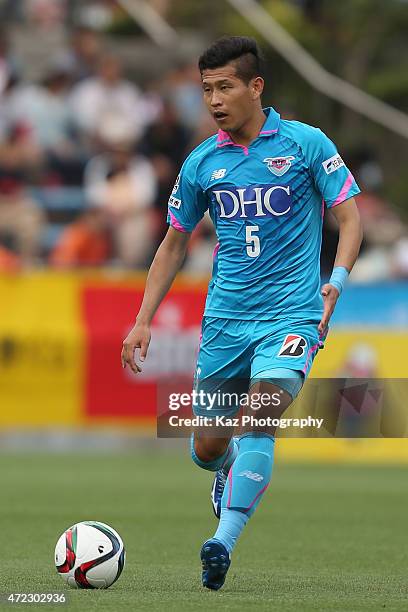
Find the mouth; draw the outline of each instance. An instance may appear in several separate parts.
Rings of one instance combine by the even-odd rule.
[[[214,119],[218,122],[225,120],[228,116],[227,114],[221,111],[215,111],[213,114]]]

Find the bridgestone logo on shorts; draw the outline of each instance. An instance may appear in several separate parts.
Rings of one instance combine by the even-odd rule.
[[[287,335],[279,351],[278,356],[293,357],[299,357],[303,355],[305,351],[307,344],[306,340],[302,337],[298,335],[293,334],[291,335]]]

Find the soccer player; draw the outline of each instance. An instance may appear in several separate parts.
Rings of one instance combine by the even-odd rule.
[[[195,148],[184,163],[169,200],[168,215],[169,229],[156,254],[148,275],[143,301],[134,326],[123,343],[122,364],[139,373],[149,346],[151,321],[183,261],[190,235],[207,210],[214,224],[218,239],[202,325],[202,334],[195,376],[195,388],[218,390],[230,386],[231,380],[248,380],[249,397],[261,394],[271,398],[256,416],[280,416],[298,394],[308,374],[317,351],[322,348],[329,321],[346,279],[356,260],[362,237],[359,215],[354,198],[359,192],[356,182],[331,141],[320,129],[295,121],[282,120],[274,108],[262,108],[261,97],[264,86],[257,43],[252,39],[243,37],[225,37],[212,44],[199,59],[204,101],[220,130]],[[271,478],[275,429],[259,426],[248,426],[237,440],[227,430],[216,438],[197,431],[192,439],[191,454],[197,466],[215,473],[212,495],[214,511],[220,519],[215,534],[202,545],[201,553],[203,586],[216,591],[222,586],[230,564],[230,555],[243,528],[258,506]],[[324,208],[331,208],[339,227],[339,242],[333,271],[329,283],[320,286],[319,262]],[[211,415],[234,415],[240,407],[218,405],[211,411]],[[208,415],[207,406],[196,405],[194,413]],[[134,359],[135,348],[140,348],[140,363]],[[271,399],[280,393],[279,406]]]

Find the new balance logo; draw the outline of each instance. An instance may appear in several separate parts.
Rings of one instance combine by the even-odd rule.
[[[264,478],[263,476],[258,473],[253,472],[249,470],[244,470],[244,471],[238,474],[238,476],[242,476],[248,478],[257,482],[261,482]]]
[[[215,180],[224,178],[227,171],[227,169],[223,168],[213,171],[213,172],[210,180]]]

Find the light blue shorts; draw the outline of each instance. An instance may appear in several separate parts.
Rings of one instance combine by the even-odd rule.
[[[319,349],[323,348],[325,337],[319,336],[317,321],[276,320],[272,321],[249,321],[204,317],[202,324],[202,335],[198,355],[195,375],[194,388],[198,394],[202,390],[207,394],[217,395],[247,393],[253,383],[261,380],[277,384],[291,395],[293,399],[297,396],[309,372],[314,359]],[[210,410],[200,402],[193,405],[194,414],[205,416],[233,416],[239,409],[239,405],[215,401]]]

